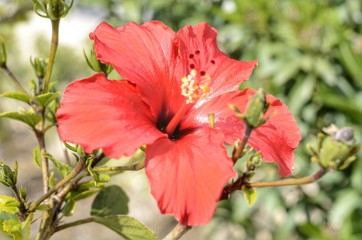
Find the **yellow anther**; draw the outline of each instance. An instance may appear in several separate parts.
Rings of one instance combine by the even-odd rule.
[[[185,77],[184,76],[181,80],[182,84],[181,85],[181,94],[186,97],[186,103],[188,104],[193,103],[198,99],[202,99],[206,97],[207,93],[211,92],[210,91],[210,87],[209,86],[211,78],[208,74],[199,75],[197,71],[193,69],[194,70],[191,70],[190,74]]]

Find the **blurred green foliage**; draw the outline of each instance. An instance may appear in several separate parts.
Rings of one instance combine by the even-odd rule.
[[[248,83],[243,83],[242,87],[262,87],[268,92],[282,99],[289,107],[297,119],[305,139],[312,133],[331,123],[336,123],[339,127],[348,126],[354,128],[357,141],[362,142],[362,2],[358,0],[320,0],[312,1],[256,0],[252,1],[238,0],[119,0],[84,0],[75,2],[75,9],[90,14],[97,14],[116,27],[130,21],[142,22],[157,18],[176,30],[187,24],[193,24],[206,20],[219,31],[219,47],[234,58],[246,60],[259,59],[259,66]],[[250,209],[240,193],[233,194],[231,201],[222,201],[213,220],[206,229],[207,239],[244,239],[362,239],[362,162],[360,153],[358,159],[346,170],[329,174],[317,184],[300,187],[257,189],[259,197],[255,205]],[[13,17],[9,12],[4,10],[7,6],[0,4],[0,21],[12,24],[25,18],[22,0],[8,2],[13,6]],[[306,155],[303,142],[296,154],[296,165],[295,176],[304,176],[313,172],[310,161]],[[274,166],[265,165],[258,177],[265,180],[274,179],[277,173]],[[75,71],[73,63],[69,64],[67,56],[63,54],[65,64],[70,71],[59,71],[59,75],[66,72]],[[62,76],[57,79],[69,81],[73,76]]]

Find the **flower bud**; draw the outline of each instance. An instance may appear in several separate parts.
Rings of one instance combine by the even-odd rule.
[[[74,2],[74,0],[70,0],[70,2],[68,5],[65,0],[33,0],[35,12],[40,16],[45,18],[49,18],[54,21],[64,17],[67,15],[72,6]]]
[[[7,55],[6,52],[5,43],[3,38],[0,34],[0,67],[3,68],[6,66]]]
[[[46,60],[42,58],[35,57],[34,60],[31,58],[30,57],[30,61],[36,76],[40,79],[44,78],[46,72],[47,64],[47,60]]]
[[[111,65],[101,63],[97,58],[93,47],[90,51],[89,56],[88,58],[87,54],[83,50],[83,54],[87,64],[93,71],[98,72],[102,72],[108,75],[113,69]]]
[[[250,99],[245,114],[246,120],[249,124],[251,127],[256,128],[260,126],[265,123],[264,115],[267,110],[269,106],[267,102],[266,101],[266,95],[263,89],[259,89]]]
[[[27,189],[23,186],[21,186],[19,190],[21,198],[25,200],[27,197]]]
[[[12,171],[10,167],[2,162],[0,162],[0,182],[6,186],[9,187],[13,187],[16,185],[17,181],[18,166],[17,161],[14,166],[14,171]]]
[[[312,143],[308,144],[308,149],[312,156],[312,160],[317,162],[324,168],[329,168],[335,170],[342,170],[348,167],[356,158],[356,154],[360,148],[359,144],[355,144],[355,140],[353,136],[353,131],[349,128],[344,128],[338,129],[335,125],[331,125],[330,127],[323,129],[326,134],[320,134],[318,139]]]
[[[247,161],[246,166],[248,170],[253,171],[257,168],[261,166],[262,160],[260,154],[261,153],[257,153],[253,155],[248,158]]]

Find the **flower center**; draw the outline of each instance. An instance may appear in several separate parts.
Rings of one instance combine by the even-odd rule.
[[[190,70],[190,74],[185,77],[182,78],[181,90],[181,94],[186,97],[186,104],[190,104],[195,102],[199,99],[202,99],[206,97],[207,93],[209,93],[210,89],[209,85],[211,80],[210,76],[205,73],[205,71],[198,72],[194,69]]]

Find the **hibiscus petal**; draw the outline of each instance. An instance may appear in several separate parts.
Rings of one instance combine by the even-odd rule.
[[[280,176],[285,177],[289,176],[292,172],[294,161],[294,149],[298,146],[301,136],[299,128],[293,116],[288,110],[287,106],[279,100],[271,95],[267,95],[267,101],[271,104],[265,115],[267,122],[258,128],[252,131],[251,135],[248,142],[254,149],[260,152],[264,160],[270,162],[276,162],[279,167],[279,172]],[[208,124],[208,114],[215,113],[215,125],[226,135],[225,142],[232,145],[238,139],[243,139],[245,128],[243,123],[228,106],[229,103],[236,105],[242,112],[245,112],[246,107],[251,96],[255,94],[255,90],[251,89],[247,89],[241,92],[237,91],[219,96],[199,106],[195,105],[185,118],[181,125],[183,129],[191,128],[196,125],[204,125]]]
[[[201,225],[208,223],[214,212],[222,191],[228,180],[235,175],[232,161],[228,158],[226,150],[223,144],[223,134],[214,129],[204,128],[192,132],[178,140],[161,139],[157,140],[154,144],[147,146],[146,155],[146,171],[150,184],[152,193],[155,198],[162,213],[173,214],[178,221],[182,224],[190,226]]]
[[[250,62],[238,61],[230,58],[222,52],[219,49],[217,45],[217,30],[206,23],[201,23],[194,26],[188,25],[177,32],[177,36],[180,38],[180,52],[184,59],[183,63],[187,63],[187,65],[181,66],[181,70],[178,68],[178,74],[184,74],[190,72],[192,67],[199,72],[205,71],[203,72],[211,77],[211,81],[210,85],[211,91],[208,96],[208,98],[214,97],[224,93],[238,89],[240,83],[250,78],[250,76],[254,68],[259,63],[255,60]]]
[[[129,23],[119,28],[115,28],[105,23],[101,23],[90,36],[94,41],[97,58],[104,62],[112,65],[121,76],[136,84],[140,88],[143,100],[150,105],[156,119],[162,111],[169,111],[167,104],[170,99],[177,100],[176,97],[182,99],[180,93],[180,87],[177,81],[173,81],[174,74],[173,73],[177,61],[178,49],[178,42],[173,31],[162,23],[157,21],[153,21],[140,25],[133,23]]]
[[[57,111],[58,127],[59,133],[63,141],[75,143],[80,145],[84,148],[86,152],[91,152],[96,149],[102,148],[107,156],[117,158],[124,155],[131,155],[140,145],[153,143],[157,139],[165,135],[156,129],[153,117],[151,116],[149,108],[139,97],[137,88],[132,84],[127,81],[113,80],[107,80],[104,74],[97,74],[89,78],[74,82],[68,86],[61,101],[61,108]]]

